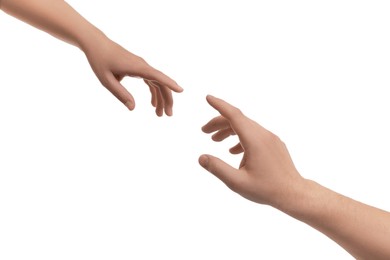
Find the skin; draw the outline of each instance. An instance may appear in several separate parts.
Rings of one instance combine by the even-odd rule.
[[[238,169],[234,168],[222,160],[211,155],[200,155],[199,163],[223,182],[232,190],[247,199],[257,203],[269,205],[314,228],[326,235],[337,243],[357,259],[390,259],[390,213],[386,211],[364,204],[335,192],[313,181],[303,178],[295,167],[285,144],[277,136],[243,114],[239,109],[220,99],[211,96],[207,96],[208,103],[221,114],[209,121],[202,129],[205,133],[214,133],[211,138],[215,141],[221,141],[232,135],[238,135],[240,142],[229,150],[234,154],[243,154],[243,158]]]
[[[166,75],[149,65],[145,60],[138,56],[133,54],[118,44],[111,40],[101,31],[86,20],[64,1],[60,0],[0,0],[0,9],[10,15],[81,49],[85,54],[90,64],[92,69],[101,83],[120,101],[130,110],[135,109],[135,102],[133,97],[120,82],[126,76],[142,78],[150,90],[152,98],[151,102],[154,107],[158,116],[166,115],[171,116],[173,104],[172,91],[177,92],[182,92],[183,90],[176,82]]]

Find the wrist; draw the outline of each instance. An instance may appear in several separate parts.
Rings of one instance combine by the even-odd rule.
[[[85,53],[89,52],[89,50],[93,49],[95,44],[103,42],[109,40],[107,36],[101,31],[97,28],[93,26],[89,28],[84,30],[80,30],[80,32],[76,39],[77,47],[78,47]]]
[[[282,199],[278,201],[272,206],[285,213],[293,217],[298,219],[302,218],[306,215],[315,210],[318,201],[322,197],[321,192],[323,192],[320,185],[313,181],[303,178],[299,181],[295,181],[293,185],[291,185],[285,195]]]

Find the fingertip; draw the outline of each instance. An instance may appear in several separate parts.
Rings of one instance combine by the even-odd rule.
[[[172,116],[173,112],[173,108],[172,104],[170,104],[166,103],[164,108],[165,112],[166,115],[168,116]]]
[[[203,126],[202,129],[203,132],[207,134],[210,134],[214,132],[213,130],[207,128],[207,126]]]
[[[130,111],[134,110],[135,106],[134,102],[131,101],[127,101],[125,104],[125,105]]]
[[[151,67],[151,71],[149,74],[149,78],[152,80],[154,80],[167,87],[173,91],[179,93],[183,92],[183,88],[178,85],[177,82],[172,79],[160,71],[156,69]]]
[[[217,132],[216,134],[212,135],[211,139],[216,142],[221,142],[222,140],[220,136],[218,134],[217,136]]]
[[[181,93],[185,90],[183,88],[178,85],[177,86],[175,89],[172,89],[177,93]]]
[[[173,114],[172,109],[168,109],[165,111],[167,116],[171,117]]]
[[[243,149],[240,144],[239,144],[235,146],[230,148],[229,151],[231,154],[235,155],[239,154],[243,152]]]
[[[206,96],[206,100],[209,102],[213,100],[214,99],[216,98],[212,95],[209,94]]]
[[[209,105],[213,107],[213,108],[218,110],[217,107],[217,103],[218,105],[217,101],[218,99],[214,96],[209,94],[209,95],[206,96],[206,99]]]
[[[233,154],[237,154],[237,149],[235,145],[233,148],[232,146],[229,150],[230,153]]]
[[[204,133],[209,134],[214,132],[216,130],[211,129],[209,123],[201,127],[201,129]]]
[[[163,111],[158,109],[157,111],[156,109],[156,114],[158,117],[162,117],[163,115]]]
[[[208,164],[209,160],[208,156],[206,155],[201,155],[198,160],[200,165],[204,168],[207,169]]]

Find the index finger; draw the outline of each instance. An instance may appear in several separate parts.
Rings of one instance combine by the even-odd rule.
[[[161,84],[167,87],[173,91],[179,93],[183,91],[183,88],[182,88],[172,79],[160,71],[150,67],[148,71],[145,74],[146,79],[150,80],[151,81],[156,81]]]
[[[241,143],[245,146],[250,145],[252,141],[253,137],[254,131],[265,130],[265,129],[244,115],[239,109],[235,107],[223,100],[212,96],[208,95],[206,99],[211,106],[215,109],[225,118],[229,121],[231,126],[236,134],[237,134],[239,138]]]

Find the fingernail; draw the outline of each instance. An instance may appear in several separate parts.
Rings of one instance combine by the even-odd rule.
[[[176,82],[175,83],[177,87],[177,91],[179,92],[183,92],[184,89]]]
[[[168,108],[164,111],[166,111],[166,115],[168,116],[172,116],[173,112],[171,108]]]
[[[206,155],[202,155],[201,157],[200,155],[199,161],[200,165],[205,168],[207,168],[208,163],[209,159]]]
[[[128,109],[132,111],[134,108],[133,103],[131,101],[127,101],[125,104],[125,105]]]

